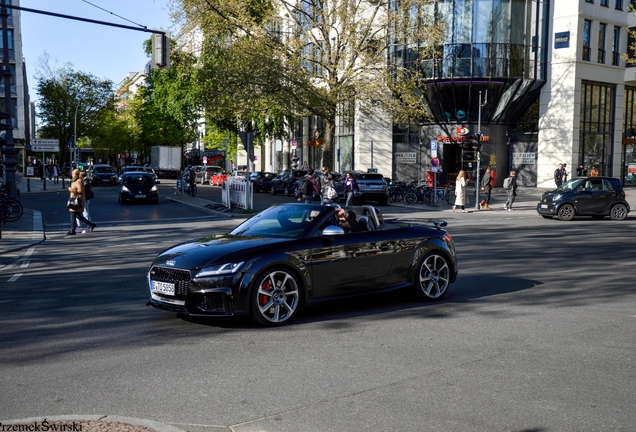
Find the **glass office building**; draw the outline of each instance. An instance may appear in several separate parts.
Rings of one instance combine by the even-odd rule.
[[[477,133],[479,125],[482,133],[482,166],[489,165],[494,154],[500,168],[507,169],[508,147],[513,127],[539,98],[541,88],[547,80],[548,56],[549,1],[531,0],[442,0],[422,3],[422,12],[447,25],[443,42],[429,51],[421,66],[424,74],[423,91],[431,118],[421,120],[417,126],[409,125],[394,128],[394,152],[400,154],[418,152],[421,166],[430,165],[430,140],[438,141],[439,170],[442,180],[451,181],[461,168],[474,175],[476,167],[475,140],[470,138]],[[408,67],[422,49],[417,44],[401,45],[396,41],[395,47],[389,54],[389,63]],[[398,161],[394,162],[394,173],[397,178],[413,177],[413,168]],[[527,181],[536,183],[536,175],[529,172]]]

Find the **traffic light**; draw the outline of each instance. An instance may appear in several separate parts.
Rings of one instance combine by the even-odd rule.
[[[155,33],[152,36],[152,65],[153,69],[157,69],[166,70],[170,69],[170,42],[169,33],[163,33],[159,34]]]

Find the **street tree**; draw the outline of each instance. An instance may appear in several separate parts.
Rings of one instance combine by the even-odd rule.
[[[60,161],[64,162],[69,153],[65,151],[66,145],[81,137],[91,137],[99,128],[101,123],[113,109],[113,83],[109,80],[102,80],[91,74],[73,70],[69,64],[54,70],[49,69],[47,73],[38,75],[36,88],[40,98],[37,110],[37,114],[41,121],[39,128],[39,138],[58,138],[60,143]],[[73,137],[76,131],[77,137]]]
[[[255,116],[266,119],[274,112],[277,125],[305,115],[316,115],[323,119],[324,126],[323,157],[325,161],[332,161],[336,117],[355,107],[356,111],[367,114],[379,111],[385,113],[395,122],[424,118],[428,115],[419,85],[422,79],[420,60],[433,57],[435,44],[442,37],[443,25],[435,23],[432,16],[434,3],[426,0],[407,0],[396,2],[351,0],[329,1],[319,0],[273,0],[269,1],[239,0],[174,0],[180,6],[189,26],[201,30],[203,38],[199,59],[200,97],[206,113],[220,124],[251,124]],[[388,66],[387,59],[391,52],[399,61]]]

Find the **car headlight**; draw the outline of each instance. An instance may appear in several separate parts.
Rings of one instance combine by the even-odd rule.
[[[213,276],[227,274],[231,274],[235,273],[240,269],[244,262],[239,262],[237,263],[227,263],[218,265],[210,266],[202,268],[196,276],[197,277]]]
[[[157,192],[158,190],[158,189],[156,185],[151,188],[151,192]]]
[[[560,201],[563,196],[563,194],[555,194],[553,197],[553,202]]]
[[[129,193],[130,191],[126,186],[122,186],[121,191],[124,192]]]

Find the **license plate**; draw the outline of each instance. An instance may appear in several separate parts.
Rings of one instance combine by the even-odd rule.
[[[173,283],[169,283],[156,281],[152,281],[152,291],[157,292],[168,295],[174,295],[175,293],[175,286]]]
[[[145,194],[137,194],[133,197],[138,198],[147,198],[147,195]]]
[[[547,209],[548,207],[548,205],[546,204],[541,204],[541,208],[543,209]]]
[[[374,189],[381,189],[382,187],[382,185],[369,185],[369,188]]]

